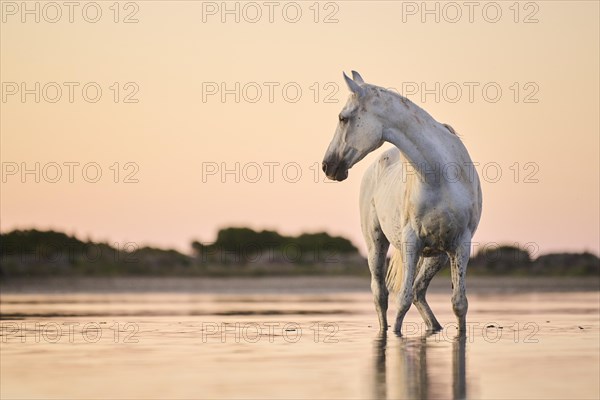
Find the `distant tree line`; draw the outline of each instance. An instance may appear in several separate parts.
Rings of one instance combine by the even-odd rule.
[[[263,231],[257,232],[247,228],[227,228],[219,230],[215,243],[203,244],[197,241],[192,242],[193,255],[187,255],[172,249],[163,249],[145,246],[141,247],[134,243],[115,246],[103,242],[84,241],[61,232],[32,230],[16,230],[0,235],[0,276],[55,275],[145,275],[149,274],[168,275],[236,275],[285,274],[344,273],[352,270],[362,272],[364,263],[356,247],[348,239],[323,232],[302,234],[298,236],[286,236],[273,231]]]
[[[588,252],[580,253],[551,253],[532,259],[528,251],[514,246],[499,246],[481,250],[470,260],[468,268],[471,273],[497,275],[513,274],[534,275],[561,275],[578,276],[595,275],[600,278],[600,259],[595,255]]]
[[[358,250],[349,239],[337,236],[332,236],[325,232],[313,233],[304,233],[298,236],[286,236],[274,231],[267,230],[257,231],[243,227],[230,227],[218,231],[216,242],[209,244],[204,244],[197,241],[192,242],[192,247],[198,260],[202,262],[219,262],[224,264],[258,262],[270,263],[279,262],[304,263],[323,263],[340,261],[340,258],[346,258],[351,255],[358,255]]]
[[[135,245],[115,246],[102,242],[84,241],[61,232],[32,230],[17,230],[0,234],[0,277],[20,276],[91,275],[192,275],[203,276],[309,274],[369,274],[366,262],[350,240],[322,232],[288,236],[269,230],[256,231],[242,227],[232,227],[219,230],[213,243],[192,242],[193,255],[187,255],[174,250]],[[592,253],[557,253],[543,255],[533,259],[528,251],[514,246],[501,246],[480,250],[469,262],[469,273],[479,275],[530,275],[591,276],[600,277],[600,259]]]
[[[124,274],[145,274],[151,272],[156,272],[161,268],[179,267],[192,264],[190,257],[173,250],[156,249],[149,247],[139,247],[133,243],[123,246],[115,246],[102,242],[84,241],[61,232],[51,231],[33,230],[16,230],[0,235],[0,276],[47,275],[101,275]]]

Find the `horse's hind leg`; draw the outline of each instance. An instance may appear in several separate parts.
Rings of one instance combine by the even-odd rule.
[[[463,237],[457,249],[454,254],[450,254],[451,268],[451,275],[453,288],[452,301],[453,310],[457,318],[458,322],[459,332],[463,335],[466,331],[466,317],[468,306],[466,294],[466,287],[465,283],[466,277],[466,270],[470,255],[470,245],[471,235],[467,233]]]
[[[388,291],[385,280],[386,274],[386,261],[389,242],[381,230],[373,212],[371,218],[363,223],[363,233],[366,241],[368,252],[368,263],[371,275],[371,288],[374,298],[375,305],[379,320],[380,327],[380,331],[387,330]]]
[[[441,326],[434,315],[426,300],[426,292],[431,280],[435,275],[446,263],[448,259],[447,255],[444,254],[436,257],[421,257],[418,269],[418,274],[413,285],[413,303],[416,307],[427,325],[428,330],[433,331],[437,331],[441,329]]]

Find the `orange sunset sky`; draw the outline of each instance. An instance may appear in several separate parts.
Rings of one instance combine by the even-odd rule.
[[[475,241],[534,245],[537,254],[555,251],[599,251],[599,2],[593,1],[478,2],[471,10],[462,3],[429,2],[426,11],[422,2],[363,1],[246,3],[228,1],[226,13],[221,2],[181,1],[155,1],[79,3],[72,9],[40,2],[3,2],[0,44],[2,188],[0,198],[1,231],[17,228],[52,228],[96,240],[175,248],[188,252],[191,240],[212,241],[219,227],[235,225],[277,230],[287,234],[323,230],[349,237],[363,250],[358,213],[358,192],[362,174],[379,150],[351,169],[347,181],[327,184],[319,165],[336,128],[337,116],[348,96],[341,71],[358,70],[369,83],[396,88],[439,120],[455,127],[478,165],[484,197],[483,215]],[[23,174],[23,168],[35,171],[38,162],[39,172]]]

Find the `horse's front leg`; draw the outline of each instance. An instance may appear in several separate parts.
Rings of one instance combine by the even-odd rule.
[[[412,289],[415,278],[416,269],[421,250],[420,243],[412,231],[410,234],[403,236],[408,239],[405,240],[401,247],[402,259],[402,265],[397,267],[403,268],[402,275],[402,279],[397,301],[398,309],[394,330],[400,336],[401,332],[403,320],[412,303],[413,297]]]
[[[389,246],[389,242],[380,229],[374,229],[368,236],[367,240],[368,254],[368,263],[371,275],[371,288],[378,317],[380,326],[380,331],[386,331],[387,329],[388,290],[385,282],[386,270],[386,263],[387,253]]]

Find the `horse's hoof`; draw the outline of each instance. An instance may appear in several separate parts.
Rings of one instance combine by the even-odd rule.
[[[399,326],[395,326],[394,329],[394,333],[398,336],[402,336],[402,330],[401,325]]]

